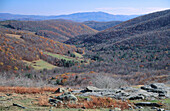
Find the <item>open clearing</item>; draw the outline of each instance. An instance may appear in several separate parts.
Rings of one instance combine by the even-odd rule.
[[[83,60],[84,59],[78,59],[66,56],[65,55],[55,54],[48,52],[43,52],[43,53],[48,55],[59,59],[63,59],[67,61],[71,61],[74,60],[75,62],[79,62]],[[80,55],[77,54],[77,56],[81,57],[80,56]]]
[[[84,57],[80,54],[75,52],[72,54],[76,54],[74,55],[79,58],[83,58]]]
[[[32,67],[36,70],[41,70],[46,69],[51,70],[49,69],[57,68],[57,66],[55,66],[45,61],[40,59],[41,60],[31,61],[33,62],[26,61],[24,59],[24,63],[25,62],[29,65],[31,65],[31,67]]]
[[[22,35],[10,34],[4,34],[9,37],[13,37],[17,39],[22,39],[20,38],[21,36]]]

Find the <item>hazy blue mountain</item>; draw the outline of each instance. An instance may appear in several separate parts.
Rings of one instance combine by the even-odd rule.
[[[31,15],[22,15],[6,13],[0,13],[0,18],[1,22],[3,20],[42,20],[59,19],[65,19],[72,20],[77,22],[92,21],[98,21],[102,22],[111,21],[125,21],[136,17],[139,15],[114,15],[103,12],[85,12],[81,13],[75,13],[67,15],[51,16],[47,16]]]
[[[100,22],[109,21],[125,21],[136,17],[139,15],[114,15],[103,12],[85,12],[83,13],[76,13],[68,15],[65,15],[57,16],[57,18],[67,19],[79,22],[90,21],[102,21]]]

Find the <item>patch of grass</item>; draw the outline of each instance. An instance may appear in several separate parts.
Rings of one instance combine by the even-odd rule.
[[[71,61],[74,60],[74,61],[79,63],[81,60],[84,60],[82,59],[78,59],[70,57],[64,55],[56,54],[48,52],[43,52],[43,53],[48,55],[59,59],[63,59],[67,61]]]
[[[56,58],[60,59],[64,59],[68,61],[71,60],[75,59],[73,58],[68,58],[67,56],[58,54],[54,54],[49,52],[43,52],[43,53]]]
[[[170,98],[166,99],[162,102],[165,103],[170,104]]]
[[[160,100],[146,100],[148,101],[144,100],[131,100],[129,101],[134,103],[143,102],[147,102],[158,103],[162,101]]]
[[[76,55],[75,56],[79,58],[83,58],[83,56],[81,54],[74,52],[72,53]]]
[[[130,100],[131,102],[136,103],[141,102],[145,102],[158,103],[163,103],[170,104],[170,98],[166,99],[158,100]]]
[[[51,106],[43,106],[39,105],[39,99],[44,98],[46,96],[50,96],[48,95],[55,96],[57,95],[55,94],[48,93],[40,94],[18,94],[14,93],[10,96],[6,96],[6,93],[0,93],[0,95],[5,96],[5,101],[2,101],[1,105],[0,103],[0,111],[49,111],[51,109],[53,111],[109,111],[109,109],[108,108],[96,109],[89,109],[73,108],[57,108],[53,106],[49,107]],[[27,108],[25,109],[23,109],[19,107],[11,105],[13,104],[13,103],[21,105],[25,107]]]
[[[22,39],[20,38],[21,36],[22,35],[11,34],[5,34],[6,36],[13,37],[19,39]]]
[[[45,61],[40,59],[40,60],[33,61],[31,62],[27,61],[23,61],[30,65],[32,66],[30,67],[32,67],[36,70],[41,70],[45,69],[50,70],[54,68],[57,68],[57,66],[55,66]]]
[[[131,87],[135,88],[140,89],[141,86],[144,86],[142,85],[136,85]]]
[[[78,98],[83,99],[89,98],[91,97],[81,96],[77,96]]]

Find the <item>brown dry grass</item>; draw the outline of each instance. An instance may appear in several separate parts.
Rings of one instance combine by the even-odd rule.
[[[0,92],[8,92],[12,93],[25,94],[38,94],[36,93],[41,94],[44,92],[53,92],[57,90],[57,88],[49,87],[40,88],[32,87],[8,87],[0,86]]]
[[[131,103],[129,102],[131,101],[124,101],[124,102],[119,100],[115,100],[111,98],[108,98],[104,97],[106,98],[96,97],[91,97],[92,100],[90,101],[79,99],[79,100],[78,104],[66,104],[68,105],[64,107],[75,108],[80,108],[84,107],[88,109],[104,108],[113,108],[117,107],[121,109],[121,110],[128,109],[130,104],[133,108],[133,104]]]
[[[50,106],[49,102],[48,101],[48,96],[40,96],[38,100],[38,105],[43,106]]]

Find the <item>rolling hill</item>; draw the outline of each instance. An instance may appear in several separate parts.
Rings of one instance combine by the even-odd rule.
[[[36,21],[5,21],[0,23],[3,25],[3,26],[19,30],[24,30],[28,31],[35,32],[36,35],[44,36],[45,37],[62,42],[69,39],[69,38],[73,38],[72,37],[84,34],[93,34],[97,32],[97,31],[83,24],[67,20],[64,20],[60,19],[58,20],[54,20]]]
[[[65,15],[51,16],[47,16],[31,15],[22,15],[16,14],[4,13],[0,13],[0,19],[1,21],[8,20],[22,20],[20,21],[27,20],[31,20],[35,21],[44,20],[59,19],[63,19],[72,20],[76,22],[93,21],[98,21],[102,22],[107,21],[125,21],[136,17],[139,15],[114,15],[103,12],[84,12],[80,13],[76,13]]]
[[[21,71],[29,70],[33,68],[36,70],[53,69],[53,68],[68,67],[72,66],[75,64],[84,63],[84,60],[82,56],[80,57],[75,56],[78,55],[82,55],[83,53],[83,49],[77,48],[74,46],[65,44],[46,38],[42,36],[35,35],[34,32],[17,30],[8,28],[0,28],[0,71],[14,71],[23,70]]]
[[[169,44],[170,38],[170,10],[164,10],[166,11],[162,11],[149,14],[138,17],[124,22],[111,28],[105,30],[93,35],[82,35],[76,38],[71,39],[66,42],[67,43],[76,45],[81,47],[85,47],[95,53],[96,53],[96,59],[104,60],[107,64],[111,63],[105,68],[109,70],[111,69],[116,71],[113,72],[117,73],[120,67],[125,70],[126,73],[129,73],[133,71],[138,71],[142,69],[144,70],[145,68],[151,70],[167,70],[169,67],[169,60],[170,42]]]
[[[87,21],[82,23],[96,30],[100,31],[110,28],[119,24],[123,22],[121,21],[117,21],[103,22],[91,21]]]

